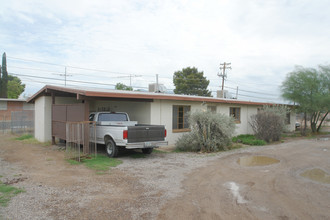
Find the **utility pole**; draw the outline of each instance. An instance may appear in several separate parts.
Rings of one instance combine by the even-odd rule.
[[[222,73],[220,74],[219,72],[218,76],[221,77],[222,77],[222,95],[224,95],[224,81],[227,76],[226,71],[226,69],[231,69],[231,63],[229,63],[223,62],[225,63],[220,63],[220,72],[222,69]]]
[[[65,73],[63,74],[57,74],[55,75],[64,76],[64,82],[65,80],[64,84],[66,88],[66,86],[67,76],[71,76],[73,75],[68,75],[67,72],[67,68],[65,65]]]
[[[158,74],[156,74],[156,91],[159,92],[159,87],[158,78]]]
[[[64,73],[65,79],[65,86],[66,88],[66,83],[67,71],[67,67],[65,67],[65,75]]]
[[[131,74],[129,75],[130,81],[130,88],[131,86],[132,81],[131,83],[132,76],[133,77],[141,77],[143,75],[137,75]]]

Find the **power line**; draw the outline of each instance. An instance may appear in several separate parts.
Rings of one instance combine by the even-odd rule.
[[[8,58],[10,59],[19,60],[27,62],[33,62],[43,64],[56,66],[72,68],[73,69],[77,69],[91,71],[107,73],[113,73],[118,74],[129,75],[133,73],[126,73],[113,71],[103,70],[95,69],[91,68],[79,67],[67,65],[51,63],[49,62],[40,61],[28,59],[19,58],[10,56]],[[147,76],[146,73],[145,76]],[[149,75],[151,76],[150,73]]]
[[[64,80],[56,78],[48,77],[44,77],[31,75],[21,74],[14,73],[10,72],[9,74],[17,76],[28,77],[32,77],[40,79],[45,79],[58,81],[62,81]],[[105,83],[91,82],[76,80],[65,80],[68,82],[78,83],[89,84],[101,85],[110,86],[115,86],[115,84]],[[149,89],[147,88],[149,87],[136,86],[132,86],[135,88]]]
[[[271,93],[258,92],[246,90],[240,89],[240,91],[241,91],[252,93],[265,95],[276,96],[278,95],[270,94]],[[225,86],[225,88],[233,89],[236,90],[236,88]]]

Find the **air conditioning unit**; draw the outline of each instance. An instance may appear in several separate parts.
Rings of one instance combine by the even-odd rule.
[[[231,98],[230,93],[229,94],[228,90],[222,90],[224,91],[220,90],[217,90],[217,98],[223,98],[227,99]]]
[[[166,89],[166,88],[163,84],[151,83],[153,84],[149,84],[149,92],[160,93],[165,93]]]

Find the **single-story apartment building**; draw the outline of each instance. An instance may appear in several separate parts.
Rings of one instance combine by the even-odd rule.
[[[35,104],[35,138],[43,142],[54,139],[54,125],[61,115],[61,107],[75,108],[79,114],[72,114],[61,120],[65,120],[69,121],[74,118],[73,121],[80,120],[88,121],[89,112],[103,111],[122,112],[127,112],[131,120],[136,121],[142,124],[156,124],[165,125],[167,130],[167,140],[172,146],[180,136],[185,133],[190,131],[187,122],[187,113],[199,110],[208,110],[234,117],[236,122],[236,134],[248,134],[253,132],[249,122],[251,116],[257,113],[259,108],[270,103],[243,101],[232,99],[171,94],[144,92],[103,89],[89,88],[81,88],[63,87],[46,85],[30,98],[27,102]],[[293,110],[288,116],[288,130],[295,130],[295,114]]]

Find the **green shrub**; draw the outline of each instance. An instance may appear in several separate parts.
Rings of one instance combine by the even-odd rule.
[[[210,152],[222,150],[227,150],[231,143],[231,139],[233,132],[234,134],[235,126],[234,119],[228,116],[221,114],[216,114],[209,112],[197,111],[189,115],[189,121],[191,129],[190,133],[182,135],[176,143],[176,148],[181,151],[199,151]]]
[[[263,140],[257,139],[254,135],[246,134],[244,135],[239,135],[235,137],[233,137],[232,141],[238,143],[242,143],[248,145],[255,145],[259,146],[266,145],[266,142]]]

